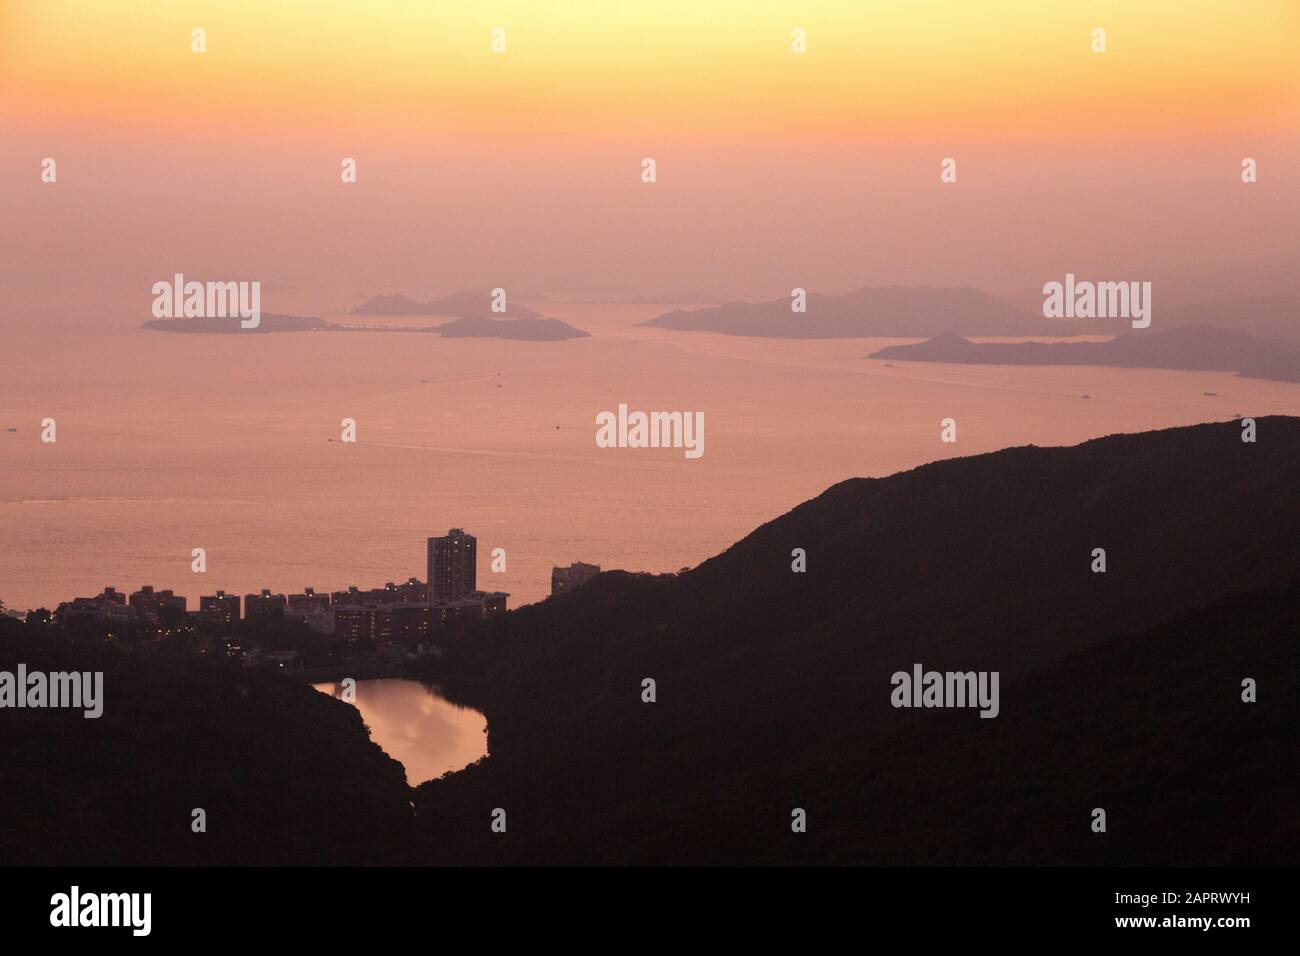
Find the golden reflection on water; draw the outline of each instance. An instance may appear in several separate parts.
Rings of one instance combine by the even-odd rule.
[[[481,712],[449,702],[438,693],[437,688],[414,680],[391,678],[356,681],[356,705],[370,731],[371,738],[389,755],[403,764],[408,784],[414,786],[469,765],[487,753],[486,718]],[[338,698],[341,694],[341,684],[327,682],[313,685],[314,689]]]

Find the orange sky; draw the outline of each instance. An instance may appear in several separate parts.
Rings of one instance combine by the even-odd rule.
[[[434,138],[457,132],[556,134],[598,138],[617,130],[651,129],[699,138],[798,134],[833,140],[977,133],[1000,141],[1021,136],[1078,139],[1092,123],[1155,133],[1194,124],[1203,131],[1295,125],[1300,74],[1300,6],[1290,0],[1152,0],[1115,2],[920,0],[796,2],[665,0],[465,3],[416,0],[305,2],[135,0],[128,9],[108,0],[8,0],[0,8],[0,101],[6,113],[121,124],[242,125],[306,131],[355,126],[375,132],[400,130]],[[196,56],[189,47],[193,27],[207,30],[208,51]],[[791,54],[791,30],[807,30],[808,53]],[[1107,53],[1091,52],[1091,30],[1107,30]],[[505,54],[489,49],[494,26],[506,30]]]
[[[1273,277],[1294,263],[1300,104],[1300,5],[1292,0],[1060,0],[809,2],[667,0],[473,3],[406,0],[351,2],[5,0],[0,3],[0,190],[15,229],[0,241],[29,303],[71,288],[103,293],[177,271],[257,276],[301,293],[305,305],[368,293],[503,284],[550,292],[777,294],[794,283],[836,291],[876,282],[970,283],[998,292],[1037,288],[1046,277],[1094,268],[1156,277],[1229,272],[1245,262]],[[1244,193],[1236,173],[1244,155],[1260,160],[1261,180]],[[637,180],[643,155],[660,162],[660,181],[650,187]],[[941,157],[959,159],[959,184],[938,184]],[[358,158],[359,183],[339,185],[340,157]],[[59,159],[58,185],[38,182],[40,159]],[[807,53],[790,52],[793,28],[807,30]],[[207,53],[191,52],[193,28],[207,30]],[[490,51],[494,26],[506,29],[506,53]],[[1093,28],[1106,29],[1107,52],[1091,52]]]

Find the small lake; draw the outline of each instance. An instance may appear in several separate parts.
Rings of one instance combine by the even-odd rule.
[[[486,717],[482,712],[447,701],[436,686],[409,679],[391,678],[356,681],[356,705],[369,729],[372,740],[404,766],[408,785],[413,786],[471,765],[487,753]],[[338,698],[341,694],[341,683],[327,682],[312,685],[316,690]]]

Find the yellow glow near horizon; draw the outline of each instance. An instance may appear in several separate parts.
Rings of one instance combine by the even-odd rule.
[[[983,133],[991,137],[1098,135],[1175,125],[1205,132],[1239,125],[1294,130],[1298,120],[1300,5],[1293,0],[1124,0],[1115,2],[927,0],[768,0],[599,0],[457,3],[440,0],[159,2],[155,0],[12,0],[0,4],[0,114],[173,124],[237,121],[307,131],[336,124],[441,134],[482,130],[588,136],[652,129],[690,136],[802,133],[825,138]],[[1093,27],[1106,29],[1108,52],[1094,55],[1089,47]],[[206,29],[208,53],[190,52],[190,30]],[[807,30],[808,53],[790,52],[791,29]],[[507,30],[507,53],[490,52],[491,30]]]

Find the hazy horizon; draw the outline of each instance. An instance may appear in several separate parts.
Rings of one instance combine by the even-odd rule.
[[[1300,186],[1287,171],[1300,164],[1300,11],[1286,0],[1251,0],[1225,19],[1213,8],[1165,2],[1050,9],[1025,1],[988,9],[933,0],[846,10],[834,3],[584,5],[507,3],[482,11],[441,4],[389,2],[380,13],[344,4],[141,4],[139,21],[126,31],[108,7],[86,2],[0,3],[0,190],[8,226],[0,238],[5,274],[0,330],[50,323],[83,330],[147,320],[151,283],[175,273],[263,283],[269,311],[337,311],[371,294],[503,287],[518,296],[777,298],[795,287],[834,294],[867,285],[970,285],[1032,310],[1044,283],[1067,274],[1152,281],[1164,313],[1274,330],[1294,317]],[[1240,181],[1242,158],[1257,160],[1258,182]],[[1090,51],[1092,28],[1107,29],[1107,52]],[[940,161],[957,160],[957,182],[940,182]],[[792,28],[807,31],[807,53],[791,53]],[[342,159],[357,160],[357,182],[340,182]],[[57,160],[57,183],[41,182],[42,159]],[[657,160],[656,182],[640,181],[643,157]],[[490,52],[491,30],[506,29],[506,52]],[[190,51],[194,27],[206,29],[207,52]]]

